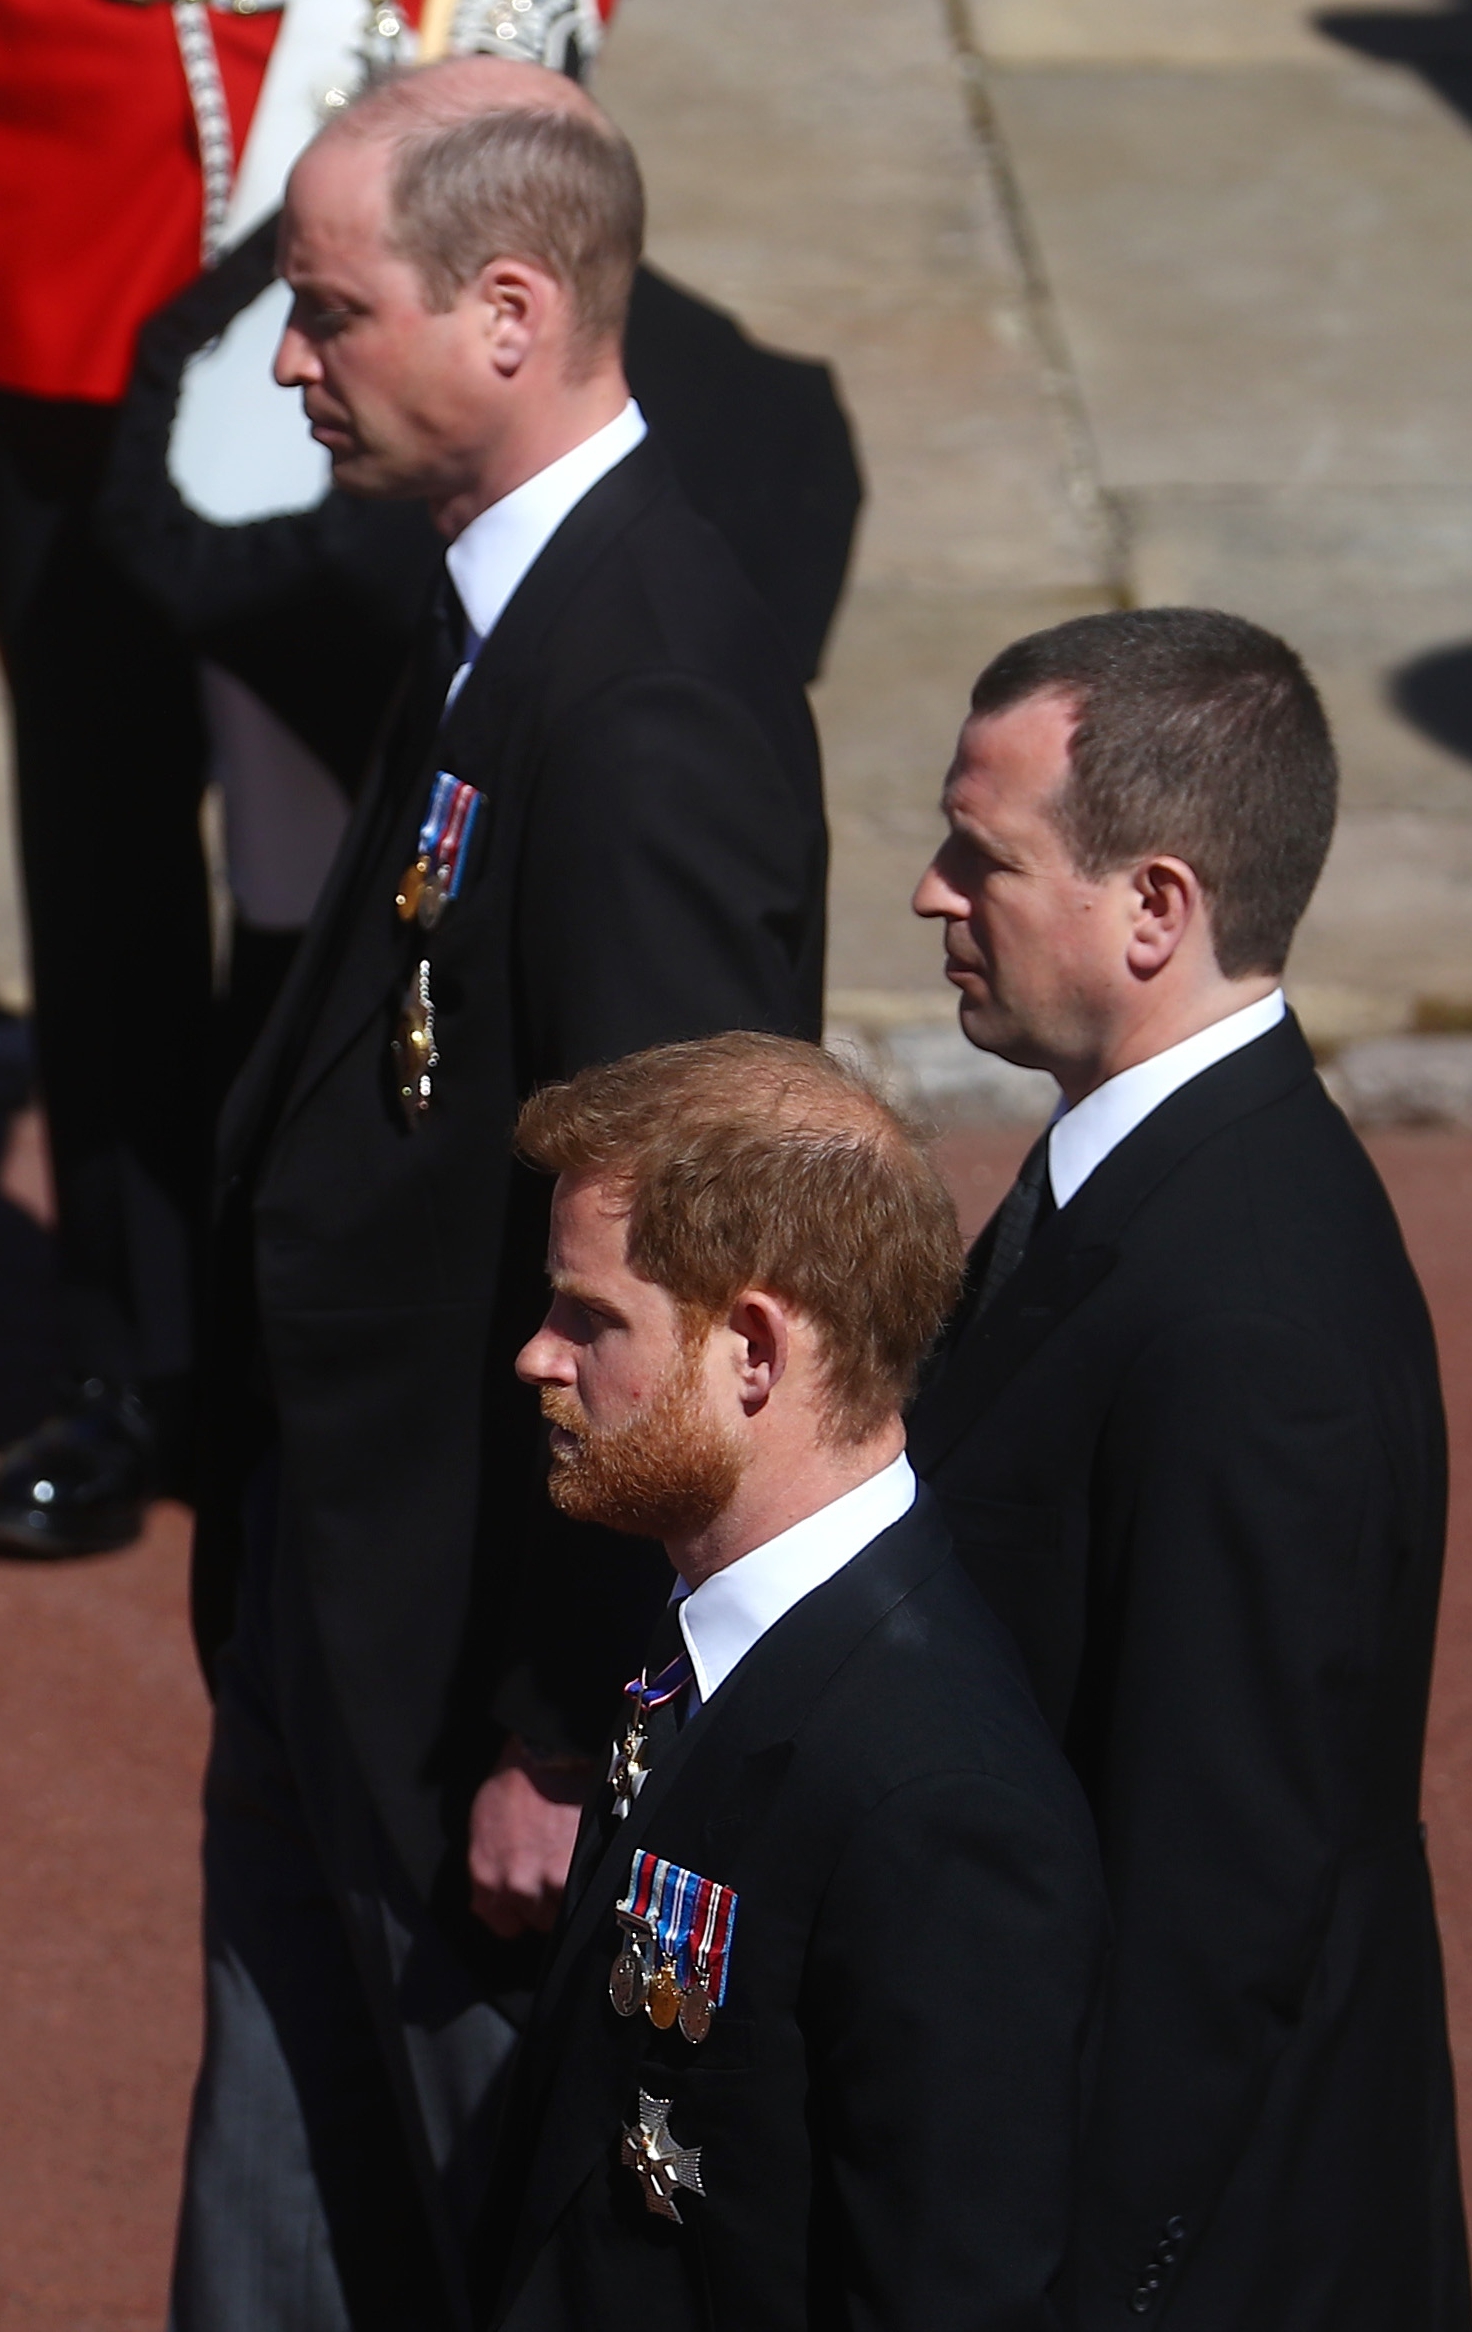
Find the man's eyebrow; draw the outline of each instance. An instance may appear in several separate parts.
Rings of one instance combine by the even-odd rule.
[[[609,1300],[571,1274],[549,1267],[548,1277],[554,1292],[593,1309],[611,1313],[618,1317],[623,1316]]]

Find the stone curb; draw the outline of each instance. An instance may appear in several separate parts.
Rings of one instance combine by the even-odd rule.
[[[954,1024],[914,1023],[885,1027],[835,1019],[825,1038],[831,1048],[857,1061],[892,1100],[940,1132],[960,1129],[1041,1127],[1057,1102],[1057,1086],[1046,1073],[1019,1068],[971,1048]],[[1353,1123],[1362,1128],[1414,1125],[1472,1129],[1472,1035],[1405,1035],[1367,1040],[1345,1046],[1322,1072],[1326,1088]]]

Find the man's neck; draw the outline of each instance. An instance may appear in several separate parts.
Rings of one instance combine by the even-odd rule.
[[[541,400],[529,398],[511,426],[487,449],[474,477],[441,501],[431,501],[428,508],[435,527],[446,541],[452,541],[485,511],[581,445],[618,417],[628,403],[629,391],[620,363],[575,383],[559,382],[556,394]]]
[[[1117,1076],[1153,1058],[1272,994],[1280,984],[1280,974],[1260,973],[1235,981],[1221,980],[1205,990],[1183,997],[1161,993],[1143,998],[1141,1011],[1131,1015],[1126,1026],[1110,1030],[1102,1043],[1085,1059],[1061,1063],[1052,1069],[1070,1108]]]
[[[901,1456],[905,1446],[904,1422],[895,1415],[880,1432],[862,1444],[839,1449],[809,1448],[796,1460],[774,1449],[754,1460],[743,1475],[735,1496],[709,1529],[684,1540],[666,1542],[672,1565],[692,1589],[874,1477]]]

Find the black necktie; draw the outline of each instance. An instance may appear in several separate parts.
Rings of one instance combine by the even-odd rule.
[[[976,1301],[976,1311],[984,1311],[1017,1269],[1040,1222],[1056,1210],[1047,1170],[1049,1129],[1045,1130],[1029,1152],[999,1211],[990,1257]]]
[[[429,688],[438,707],[442,708],[452,680],[464,660],[468,620],[447,568],[442,573],[432,606],[429,656],[431,673]]]

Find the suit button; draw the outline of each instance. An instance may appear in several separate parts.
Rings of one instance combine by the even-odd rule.
[[[1164,2231],[1164,2235],[1167,2240],[1176,2243],[1180,2242],[1186,2234],[1186,2224],[1182,2217],[1176,2216],[1167,2221]]]
[[[1137,2315],[1142,2315],[1149,2311],[1153,2304],[1154,2294],[1141,2286],[1132,2295],[1128,2304],[1131,2311]]]

